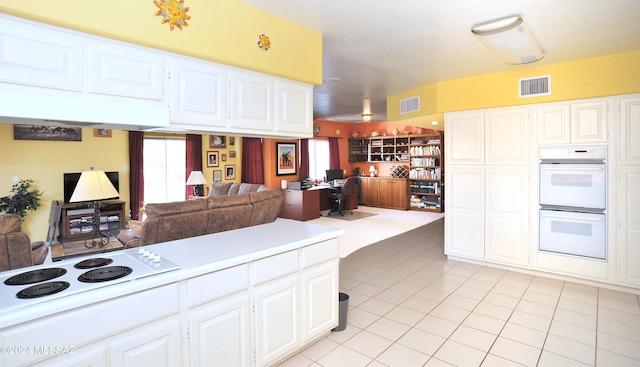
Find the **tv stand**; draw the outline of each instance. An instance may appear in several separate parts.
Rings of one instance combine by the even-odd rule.
[[[93,230],[92,224],[93,210],[89,203],[66,203],[61,205],[61,213],[59,235],[58,239],[61,243],[73,241],[85,240],[91,237]],[[124,212],[125,208],[125,202],[117,200],[101,201],[100,214],[100,229],[104,232],[115,231],[114,236],[118,234],[120,229],[125,228],[126,217]]]

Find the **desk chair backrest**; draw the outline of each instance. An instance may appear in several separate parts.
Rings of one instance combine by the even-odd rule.
[[[352,192],[353,191],[355,186],[356,178],[352,177],[348,177],[350,178],[347,178],[344,184],[341,189],[341,193],[345,195],[345,196],[349,196]]]

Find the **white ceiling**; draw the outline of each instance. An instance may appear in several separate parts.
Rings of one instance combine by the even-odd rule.
[[[323,33],[323,85],[314,87],[314,118],[359,122],[364,98],[370,98],[374,121],[386,121],[386,97],[440,81],[488,73],[518,69],[640,49],[640,0],[375,0],[242,0],[246,3]],[[530,65],[506,65],[471,35],[470,28],[476,24],[515,14],[521,15],[547,56]]]

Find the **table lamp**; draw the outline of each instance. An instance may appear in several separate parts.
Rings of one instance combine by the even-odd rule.
[[[90,248],[97,246],[102,247],[109,243],[109,236],[100,230],[100,219],[99,210],[101,205],[100,200],[114,198],[120,195],[108,178],[104,171],[95,171],[92,166],[90,171],[86,171],[82,172],[77,184],[69,201],[72,202],[93,202],[88,206],[93,208],[92,226],[93,228],[91,237],[85,241],[85,247]]]
[[[370,175],[370,177],[375,177],[376,171],[375,167],[372,164],[369,169]]]
[[[192,171],[190,174],[186,183],[186,185],[193,185],[193,191],[195,196],[199,197],[204,196],[204,190],[202,185],[208,184],[202,172],[203,171]]]

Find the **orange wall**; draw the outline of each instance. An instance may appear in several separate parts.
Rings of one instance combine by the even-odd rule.
[[[357,167],[367,170],[372,163],[362,162],[350,163],[348,158],[348,140],[351,136],[351,131],[357,131],[359,137],[370,137],[372,132],[377,131],[381,136],[385,134],[391,136],[394,128],[398,129],[400,135],[410,132],[416,134],[418,128],[406,125],[392,124],[385,122],[353,123],[337,122],[331,121],[317,120],[313,123],[321,125],[321,135],[314,139],[326,139],[329,137],[334,137],[338,138],[340,157],[340,168],[346,171],[346,176],[353,175],[353,169]],[[265,179],[265,185],[274,188],[281,188],[281,180],[296,181],[302,178],[298,175],[276,176],[276,142],[298,143],[298,139],[269,139],[265,138],[263,141],[263,152]],[[373,164],[379,172],[379,176],[390,176],[391,167],[398,164],[393,162],[377,162]],[[430,129],[424,129],[424,133],[437,135],[440,132]]]

